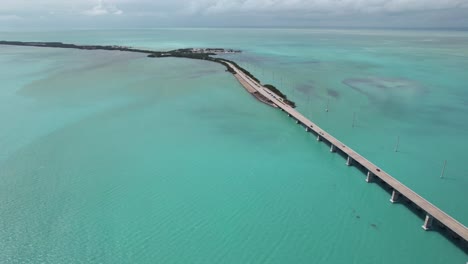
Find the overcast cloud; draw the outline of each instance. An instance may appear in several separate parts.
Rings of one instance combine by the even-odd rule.
[[[296,27],[420,27],[445,27],[464,28],[468,27],[468,0],[172,0],[168,1],[150,0],[41,0],[34,1],[26,0],[0,0],[0,19],[3,28],[30,27],[98,27],[156,27],[179,26],[205,26]]]

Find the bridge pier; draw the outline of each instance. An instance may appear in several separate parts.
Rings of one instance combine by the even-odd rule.
[[[310,131],[309,127],[305,127],[305,131],[308,132]]]
[[[423,225],[422,228],[427,231],[428,230],[432,228],[433,220],[434,219],[431,215],[427,214]]]
[[[392,195],[390,200],[392,203],[396,203],[398,200],[400,196],[400,193],[395,190],[393,190]]]
[[[374,176],[372,172],[368,171],[366,179],[366,182],[369,183],[373,180],[372,179]]]
[[[300,124],[300,121],[298,120],[296,120],[296,124]]]
[[[390,187],[393,192],[390,200],[392,203],[397,202],[398,198],[402,203],[408,200],[416,205],[415,206],[427,215],[422,226],[423,229],[427,230],[433,228],[439,224],[451,232],[454,237],[461,238],[468,243],[468,230],[465,226],[454,219],[439,208],[433,205],[413,191],[413,190],[399,182],[390,175],[374,165],[368,160],[349,148],[332,136],[317,126],[305,117],[301,115],[298,111],[288,107],[282,108],[282,104],[275,96],[261,89],[261,85],[253,81],[229,62],[224,62],[237,72],[237,74],[246,82],[240,82],[245,86],[251,86],[275,104],[290,117],[294,118],[296,122],[298,118],[306,130],[311,132],[317,137],[317,141],[322,141],[330,144],[330,151],[340,152],[347,159],[345,163],[349,166],[353,165],[367,172],[366,182],[383,182]],[[353,157],[357,157],[355,161]],[[387,186],[382,187],[387,188]]]

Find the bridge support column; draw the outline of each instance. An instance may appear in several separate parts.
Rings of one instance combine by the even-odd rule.
[[[291,117],[291,114],[288,113],[287,116],[290,117]]]
[[[372,179],[374,176],[372,172],[368,171],[366,179],[366,182],[369,183],[373,180]]]
[[[336,148],[335,145],[331,144],[330,151],[331,152],[333,153],[336,152]]]
[[[298,120],[296,120],[296,124],[300,124],[300,121]]]
[[[321,141],[322,140],[319,134],[317,137],[317,141]]]
[[[353,162],[353,159],[349,156],[348,156],[346,164],[347,166],[351,166]]]
[[[310,131],[309,127],[305,127],[305,131],[308,132]]]
[[[432,228],[433,221],[433,217],[431,215],[427,214],[423,225],[422,226],[423,229],[427,231],[428,230]]]
[[[395,190],[393,190],[392,195],[390,200],[392,203],[396,203],[398,201],[400,194],[400,193]]]

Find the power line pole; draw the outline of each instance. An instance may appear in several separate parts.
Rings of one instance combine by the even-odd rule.
[[[400,136],[397,137],[397,142],[394,150],[395,152],[399,152],[398,151],[400,140]]]
[[[444,160],[443,168],[441,173],[440,178],[443,178],[444,176],[447,163],[447,160]]]

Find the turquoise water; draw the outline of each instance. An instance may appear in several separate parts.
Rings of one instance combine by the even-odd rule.
[[[143,55],[117,52],[46,49],[0,46],[0,213],[0,263],[445,263],[466,263],[468,256],[439,233],[421,231],[422,220],[403,206],[389,203],[389,194],[378,186],[366,184],[362,173],[346,166],[340,156],[330,154],[326,146],[318,143],[282,113],[257,102],[219,64],[183,59],[148,59]],[[299,110],[340,139],[466,225],[468,221],[468,170],[464,165],[468,126],[468,76],[468,32],[451,32],[222,29],[98,31],[0,33],[0,39],[56,41],[93,44],[118,44],[159,49],[216,46],[243,49],[244,54],[229,56],[267,82],[276,84],[298,103]],[[444,160],[448,161],[444,179],[439,178]],[[399,135],[399,152],[393,151]]]

